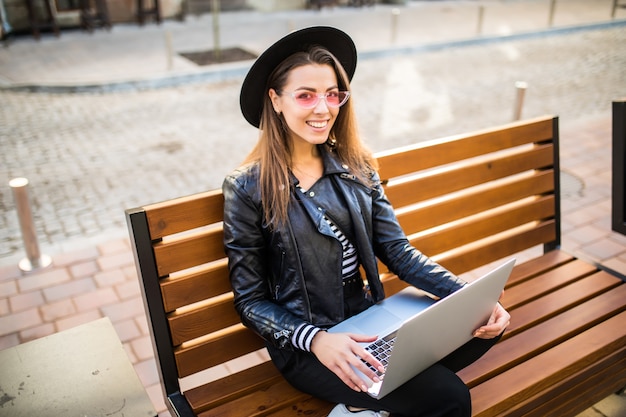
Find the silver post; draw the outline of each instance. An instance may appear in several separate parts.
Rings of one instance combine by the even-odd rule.
[[[548,21],[548,27],[552,27],[553,26],[556,3],[556,0],[551,0],[550,3],[550,7]]]
[[[214,44],[214,51],[213,49],[215,59],[219,62],[221,59],[221,52],[220,29],[219,19],[220,9],[220,0],[213,0],[212,3],[213,30]]]
[[[9,184],[13,191],[16,206],[25,249],[27,257],[19,262],[20,269],[26,272],[29,272],[39,268],[45,268],[51,264],[51,257],[40,253],[38,242],[32,216],[28,191],[29,181],[25,178],[15,178],[10,181]]]
[[[516,92],[516,98],[513,117],[513,122],[521,119],[522,110],[523,106],[524,98],[527,87],[527,83],[522,81],[515,82]]]
[[[391,12],[391,43],[395,43],[397,39],[397,35],[398,17],[400,14],[400,10],[397,8],[393,8]]]
[[[167,58],[167,70],[170,71],[173,69],[173,49],[171,32],[168,30],[166,31],[165,32],[165,41]]]
[[[479,6],[478,14],[477,33],[477,35],[481,35],[482,33],[483,22],[484,16],[484,6],[482,5]]]

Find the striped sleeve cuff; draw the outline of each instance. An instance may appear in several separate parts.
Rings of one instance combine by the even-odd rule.
[[[311,347],[311,343],[314,337],[321,329],[313,325],[308,324],[304,323],[297,328],[294,332],[291,338],[291,342],[295,348],[305,351],[310,352]]]

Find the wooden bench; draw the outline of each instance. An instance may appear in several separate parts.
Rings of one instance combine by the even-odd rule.
[[[542,117],[482,131],[379,153],[380,172],[400,222],[414,245],[457,274],[464,274],[504,258],[526,254],[527,260],[516,265],[502,301],[513,317],[502,341],[480,360],[459,374],[471,389],[475,416],[572,416],[626,385],[626,287],[622,277],[560,251],[559,168],[558,118]],[[325,416],[333,406],[289,387],[266,357],[261,339],[242,326],[233,306],[223,246],[221,224],[223,205],[221,191],[215,190],[126,211],[166,402],[174,416]],[[381,272],[388,295],[397,291],[405,285],[381,265]]]

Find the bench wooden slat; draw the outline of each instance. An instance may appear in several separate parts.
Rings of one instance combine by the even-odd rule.
[[[181,348],[182,347],[175,348],[174,354],[178,369],[179,377],[185,377],[220,364],[224,362],[264,348],[263,340],[250,330],[246,328],[241,324],[239,324],[224,330],[221,335],[216,335],[208,340],[197,343],[192,346]]]
[[[157,265],[159,275],[163,277],[175,272],[224,258],[225,256],[223,241],[223,232],[221,228],[213,230],[200,232],[178,239],[168,242],[163,241],[154,245],[154,249]]]
[[[424,249],[424,253],[432,257],[435,261],[439,262],[445,267],[457,274],[467,272],[479,267],[522,251],[536,245],[556,239],[554,220],[539,223],[536,227],[497,239],[474,245],[472,247],[456,250],[451,253],[437,254],[432,255],[427,249]]]
[[[426,205],[421,205],[411,209],[407,208],[398,209],[397,217],[406,234],[410,234],[427,229],[452,221],[459,220],[495,207],[500,206],[533,196],[547,193],[554,190],[554,172],[549,170],[535,172],[530,176],[501,184],[497,184],[487,188],[465,192],[460,195]]]
[[[166,312],[171,312],[178,308],[227,293],[233,292],[232,291],[228,275],[227,259],[225,258],[206,266],[200,270],[175,278],[166,278],[161,281],[161,289],[164,307]]]
[[[481,216],[469,218],[448,226],[425,232],[410,240],[415,246],[433,254],[441,253],[514,228],[535,221],[541,221],[554,216],[554,198],[550,196],[534,200],[500,211],[482,214]]]
[[[143,207],[146,212],[152,240],[157,240],[166,236],[190,230],[196,228],[212,224],[221,222],[223,217],[223,197],[220,189],[210,191],[150,205]]]
[[[235,398],[245,395],[262,388],[266,387],[282,377],[272,362],[268,361],[255,366],[189,390],[185,394],[192,407],[196,412],[200,412],[228,402]]]
[[[396,183],[389,182],[386,189],[387,196],[396,209],[406,205],[416,203],[416,199],[413,194],[415,190],[419,190],[419,201],[437,197],[483,184],[487,182],[504,178],[535,169],[547,169],[552,167],[554,150],[552,144],[545,144],[511,155],[493,157],[488,160],[464,164],[454,168],[425,174],[417,178]]]
[[[530,143],[546,141],[553,139],[554,118],[547,116],[510,124],[507,130],[495,129],[487,129],[467,135],[457,135],[444,140],[429,141],[377,154],[380,167],[380,177],[385,179],[402,176],[409,172],[426,169],[492,152]]]
[[[594,280],[590,277],[587,287],[592,286],[597,286],[596,291],[602,293],[580,304],[581,294],[576,294],[575,290],[581,289],[580,285],[567,293],[562,290],[558,292],[561,298],[570,297],[560,303],[561,305],[576,305],[558,315],[547,314],[543,311],[536,312],[533,317],[528,320],[538,323],[523,333],[518,333],[499,342],[485,356],[485,360],[476,362],[457,373],[469,387],[473,387],[498,374],[562,342],[600,322],[614,315],[624,311],[624,306],[620,301],[626,297],[626,286],[622,285],[605,293],[607,286],[617,284],[614,282],[608,283],[601,280]],[[519,316],[518,311],[513,309],[512,316]],[[617,281],[614,277],[610,277],[613,281]]]
[[[577,415],[606,397],[606,392],[615,392],[626,385],[626,349],[622,349],[616,353],[610,355],[599,362],[595,363],[566,379],[557,387],[553,387],[549,390],[545,390],[507,410],[507,414],[529,417],[544,417],[548,415],[569,416]]]
[[[502,304],[511,309],[517,308],[524,304],[528,303],[546,294],[554,291],[572,282],[596,272],[597,268],[581,260],[575,260],[550,271],[532,280],[528,281],[506,290],[501,300]]]
[[[291,417],[295,416],[312,417],[327,417],[327,416],[335,405],[319,399],[312,397],[304,401],[301,401],[289,407],[283,408],[282,410],[269,414],[269,417]]]
[[[591,275],[585,277],[562,288],[553,291],[544,295],[540,298],[529,302],[515,309],[515,316],[511,318],[511,322],[506,333],[505,338],[523,331],[537,324],[538,321],[543,320],[575,306],[577,304],[596,296],[601,292],[608,291],[616,286],[622,286],[620,280],[610,275],[603,271],[599,271]]]
[[[218,301],[207,304],[190,311],[178,314],[172,314],[168,318],[172,339],[172,343],[176,346],[186,342],[236,324],[240,322],[240,317],[234,308],[232,295],[229,297],[223,297]]]
[[[583,369],[590,364],[597,361],[626,345],[626,311],[574,337],[475,387],[471,390],[473,399],[474,417],[481,417],[493,416],[508,410],[520,402],[553,385]]]
[[[286,381],[281,378],[279,381],[263,389],[260,389],[243,396],[234,399],[228,403],[203,412],[199,413],[199,417],[261,417],[270,415],[272,412],[279,411],[289,406],[295,402],[300,402],[312,397],[294,388]]]
[[[507,290],[520,283],[558,267],[575,259],[572,255],[560,250],[552,250],[542,255],[529,260],[521,264],[517,264],[511,274],[507,283],[506,288]]]

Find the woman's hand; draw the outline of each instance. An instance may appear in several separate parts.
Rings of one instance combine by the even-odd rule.
[[[510,315],[499,302],[497,303],[487,323],[475,331],[474,336],[479,338],[488,339],[494,338],[502,333],[510,323]]]
[[[368,387],[365,381],[357,375],[351,365],[357,369],[373,381],[378,383],[379,379],[376,375],[367,365],[362,362],[360,357],[382,372],[384,371],[383,365],[361,346],[359,343],[370,343],[376,340],[377,336],[368,336],[349,333],[329,333],[321,330],[314,338],[311,344],[311,351],[318,359],[323,364],[334,373],[348,386],[356,391],[367,391]]]

